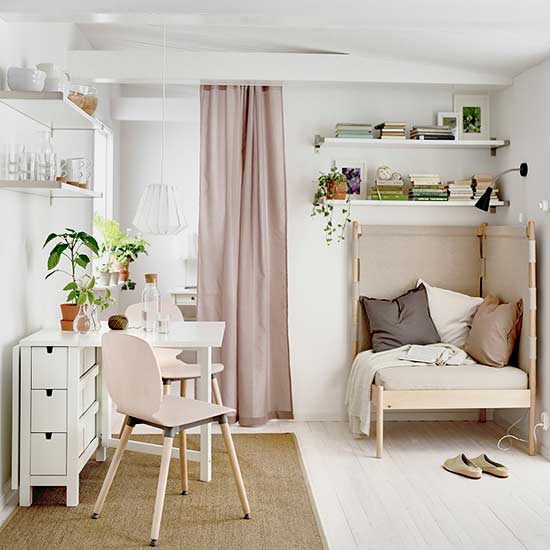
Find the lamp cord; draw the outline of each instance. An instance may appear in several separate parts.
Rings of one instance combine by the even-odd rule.
[[[511,442],[507,447],[502,446],[502,442],[507,439],[510,439],[526,443],[528,443],[528,440],[520,438],[510,433],[513,428],[523,420],[527,417],[523,415],[510,425],[507,430],[505,435],[500,438],[497,443],[497,449],[504,451],[509,451],[513,446]],[[533,429],[533,433],[535,444],[537,444],[537,436],[536,429],[545,425],[542,423],[537,423]]]
[[[162,134],[161,157],[161,185],[164,184],[165,166],[165,156],[166,134],[166,78],[167,56],[167,49],[166,36],[167,32],[166,28],[166,24],[163,24],[163,49],[162,72]]]

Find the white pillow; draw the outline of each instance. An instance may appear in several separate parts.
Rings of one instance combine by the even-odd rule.
[[[481,297],[473,297],[453,291],[431,286],[420,278],[416,285],[424,284],[427,292],[428,302],[431,317],[442,342],[452,344],[462,348],[464,345],[472,323],[473,318],[478,308],[483,301]]]

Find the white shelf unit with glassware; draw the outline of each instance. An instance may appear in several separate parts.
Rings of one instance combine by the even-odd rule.
[[[65,97],[64,92],[36,92],[0,91],[0,103],[47,129],[52,134],[56,131],[87,131],[106,130],[105,125],[99,120],[89,115],[71,101]],[[5,190],[50,198],[50,204],[53,199],[66,198],[95,199],[103,197],[102,193],[60,181],[31,179],[0,179],[0,190]]]

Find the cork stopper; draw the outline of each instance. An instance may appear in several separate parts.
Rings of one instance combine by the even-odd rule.
[[[153,274],[145,274],[145,282],[148,283],[156,283],[157,281],[157,274],[155,273],[151,273]]]

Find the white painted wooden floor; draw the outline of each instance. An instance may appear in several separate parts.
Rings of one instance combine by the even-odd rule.
[[[275,421],[260,429],[234,428],[234,433],[293,432],[297,435],[311,489],[329,547],[334,550],[469,549],[497,550],[526,549],[550,550],[550,463],[540,456],[530,457],[518,448],[504,452],[496,450],[496,442],[503,430],[492,423],[482,424],[475,422],[386,422],[385,427],[385,457],[381,460],[374,458],[375,446],[373,440],[353,440],[345,422],[291,422]],[[511,477],[504,480],[484,475],[481,480],[471,480],[450,474],[441,468],[442,461],[461,452],[473,457],[485,451],[492,458],[509,466]]]

